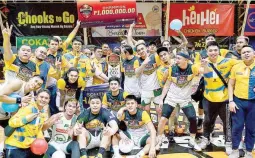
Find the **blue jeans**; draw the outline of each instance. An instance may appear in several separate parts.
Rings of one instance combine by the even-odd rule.
[[[245,125],[245,138],[246,150],[250,153],[253,149],[255,141],[255,100],[250,100],[240,99],[236,97],[234,97],[234,101],[239,109],[236,109],[236,113],[232,113],[232,148],[234,149],[238,149],[240,141],[241,141],[242,137],[242,132],[244,128],[244,123]]]
[[[41,158],[45,155],[37,155],[33,154],[31,150],[29,149],[31,148],[23,149],[20,148],[16,149],[7,149],[6,152],[6,158]]]
[[[56,85],[53,85],[46,88],[51,92],[49,93],[51,93],[49,106],[51,115],[58,113],[59,111],[56,105],[57,90],[57,89]]]

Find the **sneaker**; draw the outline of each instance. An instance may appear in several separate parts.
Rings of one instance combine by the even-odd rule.
[[[5,153],[4,152],[0,152],[0,158],[4,158],[5,157]]]
[[[230,155],[232,152],[232,142],[226,142],[225,145],[225,151],[227,155]]]
[[[156,151],[159,151],[163,141],[164,137],[164,135],[158,135],[157,138],[157,143],[155,147]]]
[[[253,158],[252,152],[246,152],[245,157],[246,158]]]
[[[201,149],[205,149],[210,143],[210,142],[207,138],[203,137],[202,136],[201,143],[200,141],[199,145]]]
[[[188,145],[191,147],[196,151],[202,151],[202,150],[198,144],[196,143],[194,139],[190,139]]]
[[[103,158],[102,154],[98,153],[95,157],[96,158]]]
[[[203,119],[202,118],[198,118],[197,125],[197,130],[201,130],[203,126]]]
[[[239,158],[239,150],[232,150],[232,151],[228,158]]]
[[[114,154],[112,158],[122,158],[122,156],[120,154],[116,155],[118,154]]]

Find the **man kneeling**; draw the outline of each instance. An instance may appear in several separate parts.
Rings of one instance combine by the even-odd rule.
[[[74,135],[78,136],[78,140],[80,148],[81,158],[88,158],[87,154],[87,150],[90,149],[97,147],[101,147],[99,149],[98,155],[97,153],[96,158],[102,158],[104,153],[106,149],[111,143],[111,137],[117,132],[118,128],[117,122],[116,121],[116,117],[113,116],[107,109],[103,108],[102,109],[102,104],[101,100],[98,96],[94,96],[90,98],[90,108],[86,110],[85,109],[81,115],[77,118],[77,122],[74,128]]]
[[[140,158],[149,153],[149,157],[152,158],[156,157],[155,143],[156,141],[156,131],[151,120],[149,115],[147,112],[137,108],[137,104],[136,97],[133,95],[128,95],[125,100],[126,104],[126,107],[121,108],[118,112],[117,116],[120,121],[124,121],[127,127],[126,131],[120,131],[120,133],[113,136],[113,139],[119,141],[121,138],[127,145],[131,141],[133,141],[136,146],[143,147],[143,148],[136,156],[136,158]],[[119,153],[116,153],[116,149],[114,155],[116,157],[120,157]]]

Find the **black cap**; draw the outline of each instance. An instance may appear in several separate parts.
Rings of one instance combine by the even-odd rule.
[[[163,51],[169,52],[167,51],[169,50],[165,47],[161,47],[157,49],[157,54],[158,54]]]
[[[157,46],[156,42],[153,41],[149,43],[149,47],[151,45],[153,45]]]
[[[216,36],[214,35],[216,34],[210,33],[206,35],[205,38],[205,39],[211,36],[215,38]]]

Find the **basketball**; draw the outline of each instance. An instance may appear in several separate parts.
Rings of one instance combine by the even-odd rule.
[[[131,152],[134,146],[134,142],[133,141],[129,141],[127,142],[122,139],[119,141],[119,148],[122,153],[127,153]]]

